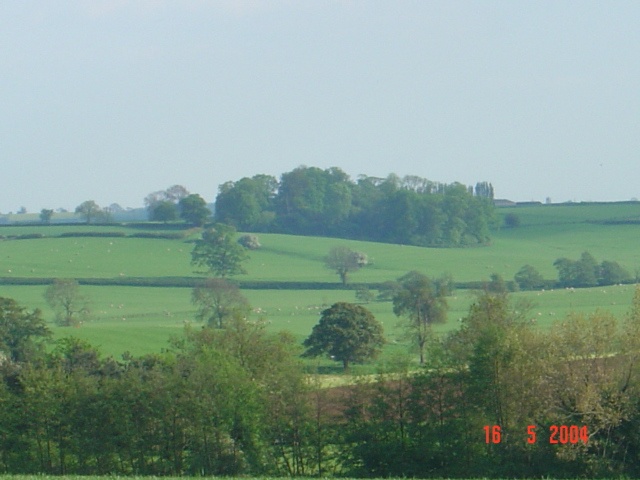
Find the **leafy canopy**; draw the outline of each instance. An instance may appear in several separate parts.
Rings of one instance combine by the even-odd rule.
[[[224,278],[240,274],[246,274],[243,264],[248,258],[245,248],[238,244],[235,240],[236,230],[230,226],[218,223],[213,228],[205,230],[202,234],[202,238],[197,241],[192,252],[192,265],[206,268],[208,272],[216,276]]]
[[[304,341],[304,345],[307,349],[303,355],[309,357],[315,357],[323,354],[327,354],[337,361],[342,361],[345,371],[351,362],[362,362],[377,357],[384,343],[383,328],[370,311],[359,305],[343,302],[338,302],[322,312],[319,323],[315,325],[310,336]]]

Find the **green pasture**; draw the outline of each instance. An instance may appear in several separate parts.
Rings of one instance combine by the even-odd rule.
[[[448,273],[458,282],[488,280],[491,273],[498,273],[509,281],[523,264],[532,264],[548,279],[558,278],[552,262],[559,257],[577,258],[587,249],[599,260],[616,260],[633,274],[640,265],[640,225],[606,225],[592,222],[607,220],[634,220],[640,217],[640,203],[584,204],[522,207],[498,209],[498,217],[515,212],[521,219],[521,227],[494,232],[491,245],[474,248],[427,248],[327,238],[259,234],[262,249],[250,252],[248,275],[238,276],[237,280],[279,282],[338,282],[338,276],[324,267],[323,258],[332,247],[343,245],[366,253],[372,263],[350,276],[353,283],[376,283],[396,279],[411,270],[418,270],[434,277]],[[83,231],[136,233],[162,230],[113,226],[51,225],[0,227],[2,236],[41,233],[48,238],[0,240],[0,277],[59,278],[192,277],[196,274],[190,263],[194,232],[185,240],[137,238],[57,237],[62,233]],[[182,334],[185,323],[195,323],[190,289],[111,286],[82,286],[82,291],[92,300],[93,320],[79,328],[71,329],[52,326],[56,337],[72,334],[100,347],[104,353],[119,357],[125,350],[137,355],[166,349],[168,337]],[[289,330],[300,343],[311,331],[322,309],[337,301],[356,301],[354,290],[245,290],[256,319],[261,318],[271,331]],[[634,285],[571,290],[567,289],[515,293],[513,299],[526,299],[531,303],[530,320],[542,329],[573,311],[588,313],[600,308],[622,317],[629,308]],[[389,342],[382,357],[406,350],[390,303],[373,302],[366,305],[383,324]],[[43,299],[44,286],[0,285],[0,296],[13,297],[28,308],[40,308],[53,326],[53,313]],[[458,327],[474,297],[471,291],[457,290],[451,298],[448,323],[434,328],[438,334]]]
[[[497,209],[498,216],[501,221],[506,214],[513,213],[520,218],[521,226],[541,226],[557,224],[572,224],[588,222],[617,221],[640,221],[640,202],[613,202],[609,203],[571,203],[527,206],[505,207]]]

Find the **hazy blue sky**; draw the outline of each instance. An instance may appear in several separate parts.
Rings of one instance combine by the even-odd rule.
[[[64,207],[70,209],[90,198],[102,205],[140,206],[147,193],[179,183],[213,202],[219,183],[261,173],[279,175],[298,166],[339,167],[351,175],[415,174],[439,182],[491,181],[498,197],[519,200],[627,200],[640,194],[640,1],[358,1],[30,0],[0,2],[0,212]]]

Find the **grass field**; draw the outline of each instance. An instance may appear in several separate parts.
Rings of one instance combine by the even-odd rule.
[[[549,280],[557,277],[552,261],[563,256],[576,259],[587,249],[599,260],[616,260],[633,274],[640,265],[640,225],[606,225],[593,222],[637,220],[640,216],[640,204],[609,204],[523,207],[498,209],[498,217],[514,212],[521,220],[521,227],[494,232],[491,246],[461,249],[426,248],[326,238],[260,234],[261,249],[253,252],[242,280],[261,281],[339,282],[337,276],[324,267],[323,258],[332,246],[345,245],[368,254],[373,264],[352,275],[352,282],[373,283],[396,279],[414,268],[434,277],[448,272],[458,282],[487,280],[492,272],[499,273],[508,281],[523,264],[532,264]],[[0,277],[59,278],[192,277],[196,274],[190,263],[193,236],[185,240],[131,238],[57,237],[66,231],[123,232],[129,236],[138,230],[121,226],[51,226],[0,227],[0,236],[41,233],[48,238],[0,241]],[[118,357],[126,351],[136,354],[156,352],[165,347],[170,336],[180,334],[185,324],[193,321],[195,310],[190,300],[191,291],[187,288],[107,287],[83,286],[82,290],[92,301],[93,319],[78,329],[54,327],[56,337],[72,334],[100,347],[103,352]],[[354,290],[244,290],[251,304],[270,330],[289,330],[300,342],[309,334],[323,308],[337,301],[355,301]],[[590,312],[600,307],[622,317],[629,307],[634,287],[630,286],[517,293],[514,298],[527,298],[535,304],[531,316],[539,327],[544,328],[573,311]],[[43,299],[44,286],[0,285],[0,296],[12,297],[30,308],[41,308],[48,320],[53,321],[53,313]],[[389,342],[382,360],[396,352],[404,351],[390,303],[374,302],[366,305],[383,323]],[[438,333],[456,328],[473,300],[473,292],[458,290],[450,300],[449,322],[435,327]]]

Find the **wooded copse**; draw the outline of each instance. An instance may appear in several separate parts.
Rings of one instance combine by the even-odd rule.
[[[300,360],[300,349],[287,333],[268,334],[261,323],[233,315],[223,328],[187,329],[184,339],[174,341],[163,353],[134,357],[126,353],[121,360],[102,358],[94,347],[76,338],[66,338],[45,349],[50,334],[39,312],[26,309],[10,299],[0,299],[0,470],[14,473],[176,475],[265,475],[395,477],[637,477],[640,473],[640,379],[637,359],[640,348],[640,289],[626,320],[619,322],[607,313],[572,315],[546,332],[535,328],[523,306],[512,304],[506,294],[485,292],[473,303],[459,330],[442,339],[431,338],[425,348],[425,366],[417,370],[406,359],[387,366],[388,371],[349,386],[328,389],[308,380]]]
[[[398,177],[395,173],[383,178],[360,176],[356,182],[338,168],[299,167],[281,175],[280,180],[268,175],[258,175],[221,185],[215,203],[215,218],[218,222],[232,225],[241,231],[247,231],[329,236],[425,246],[460,246],[486,244],[490,239],[490,228],[495,222],[493,199],[493,187],[488,182],[480,182],[473,187],[457,183],[447,184],[435,182],[415,176]]]

